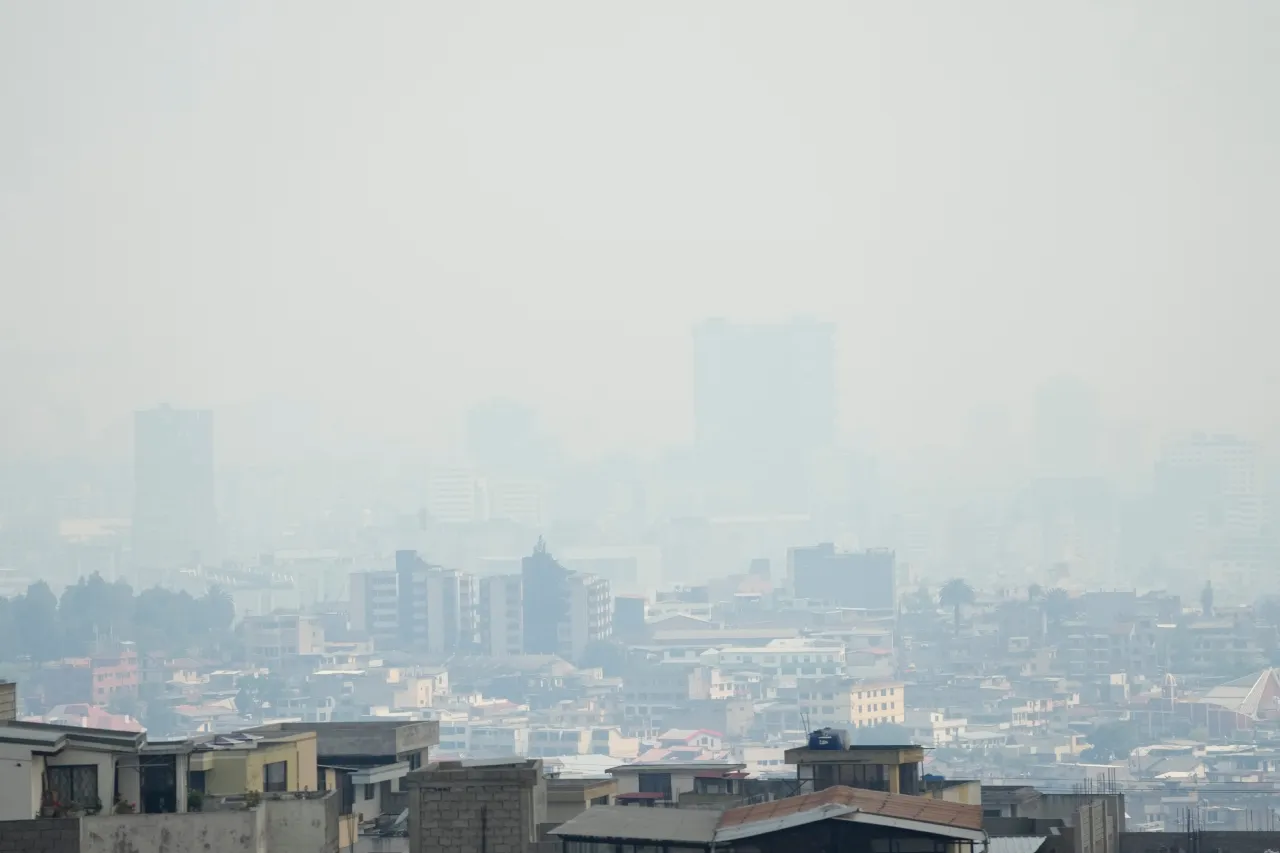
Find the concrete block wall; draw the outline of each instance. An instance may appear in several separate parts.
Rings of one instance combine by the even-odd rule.
[[[1120,835],[1120,853],[1272,853],[1280,849],[1280,832],[1216,831],[1205,831],[1198,834],[1198,839],[1192,839],[1184,832],[1127,832]]]
[[[546,788],[541,761],[537,759],[506,764],[470,764],[463,762],[443,762],[408,775],[404,780],[410,796],[409,817],[410,853],[531,853],[537,849],[538,825],[546,820]]]
[[[16,720],[17,710],[17,684],[10,681],[0,681],[0,721],[11,721]]]
[[[66,819],[38,819],[0,822],[0,852],[5,853],[80,853],[80,822],[77,818]]]

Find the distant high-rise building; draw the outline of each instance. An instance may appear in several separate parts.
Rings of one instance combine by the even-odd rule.
[[[572,661],[578,661],[588,644],[610,638],[612,630],[612,600],[608,580],[571,571],[560,564],[547,550],[544,542],[540,539],[533,553],[522,561],[522,612],[524,636],[523,646],[525,654],[555,654]]]
[[[1094,392],[1085,382],[1072,377],[1058,377],[1042,383],[1036,390],[1034,406],[1034,433],[1036,461],[1040,477],[1077,478],[1096,474],[1100,436],[1100,417]]]
[[[492,657],[516,656],[523,653],[523,588],[521,575],[498,575],[481,578],[479,590],[480,604],[479,611],[480,645],[483,652]]]
[[[399,642],[402,648],[422,649],[432,653],[445,653],[474,646],[477,640],[477,615],[478,595],[474,576],[458,571],[430,565],[415,551],[401,550],[396,553],[396,564]]]
[[[494,478],[487,481],[485,490],[488,500],[487,519],[497,521],[511,521],[533,530],[542,528],[547,523],[547,489],[542,482],[530,480],[515,480]]]
[[[487,514],[487,498],[484,493],[484,484],[472,470],[464,468],[442,468],[433,470],[428,474],[426,504],[427,524],[460,524],[484,521]]]
[[[468,411],[466,419],[466,441],[470,462],[488,477],[540,478],[547,476],[558,455],[555,442],[543,432],[535,408],[519,402],[503,399],[492,399],[478,404]]]
[[[216,556],[217,522],[214,487],[213,414],[207,410],[184,410],[163,407],[134,413],[134,442],[135,501],[132,532],[134,565],[143,570],[169,570],[187,567],[197,562],[213,560]]]
[[[367,635],[374,643],[377,648],[395,648],[400,636],[399,623],[398,580],[396,573],[393,569],[352,573],[350,596],[350,626],[353,631]]]
[[[877,549],[860,552],[838,552],[831,542],[813,546],[791,548],[788,552],[788,571],[796,598],[843,607],[879,610],[894,610],[897,603],[896,564],[894,551]]]
[[[694,332],[694,392],[696,448],[705,474],[729,496],[745,496],[752,508],[796,510],[808,502],[810,472],[815,460],[835,444],[837,411],[835,373],[835,325],[802,320],[783,324],[748,325],[712,320],[699,325]]]

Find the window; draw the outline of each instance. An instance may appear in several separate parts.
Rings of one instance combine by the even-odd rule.
[[[410,754],[408,761],[409,767],[411,771],[420,769],[422,760],[420,751]]]
[[[207,771],[190,771],[188,775],[188,786],[190,790],[197,791],[204,793],[206,790],[206,777]]]
[[[263,768],[263,792],[283,792],[288,790],[288,763],[283,761],[265,764]]]
[[[48,767],[46,771],[49,789],[53,794],[57,801],[65,805],[73,803],[84,805],[99,799],[98,788],[98,765],[67,765]]]
[[[373,800],[376,796],[376,784],[365,784],[364,786],[363,799],[368,800]]]

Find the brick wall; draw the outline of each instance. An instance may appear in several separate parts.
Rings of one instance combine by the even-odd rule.
[[[531,760],[507,764],[468,765],[463,762],[445,762],[408,775],[405,780],[410,794],[409,819],[410,853],[530,853],[536,848],[538,824],[546,819],[546,790],[541,761]]]
[[[38,819],[0,822],[0,853],[80,853],[80,823],[78,819]]]

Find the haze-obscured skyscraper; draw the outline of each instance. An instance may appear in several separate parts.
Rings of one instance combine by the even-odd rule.
[[[835,324],[803,320],[777,324],[737,324],[718,319],[702,323],[694,329],[694,380],[695,440],[701,466],[714,483],[731,486],[725,494],[747,496],[755,509],[800,509],[808,500],[809,473],[815,462],[834,446],[836,433]]]
[[[1034,434],[1037,474],[1042,477],[1075,478],[1096,475],[1101,424],[1096,396],[1092,388],[1080,379],[1064,376],[1045,381],[1036,389],[1034,404]]]
[[[217,518],[214,488],[213,413],[207,410],[181,410],[165,407],[135,412],[134,430],[135,496],[132,534],[134,566],[144,570],[171,570],[214,559],[217,545]]]

